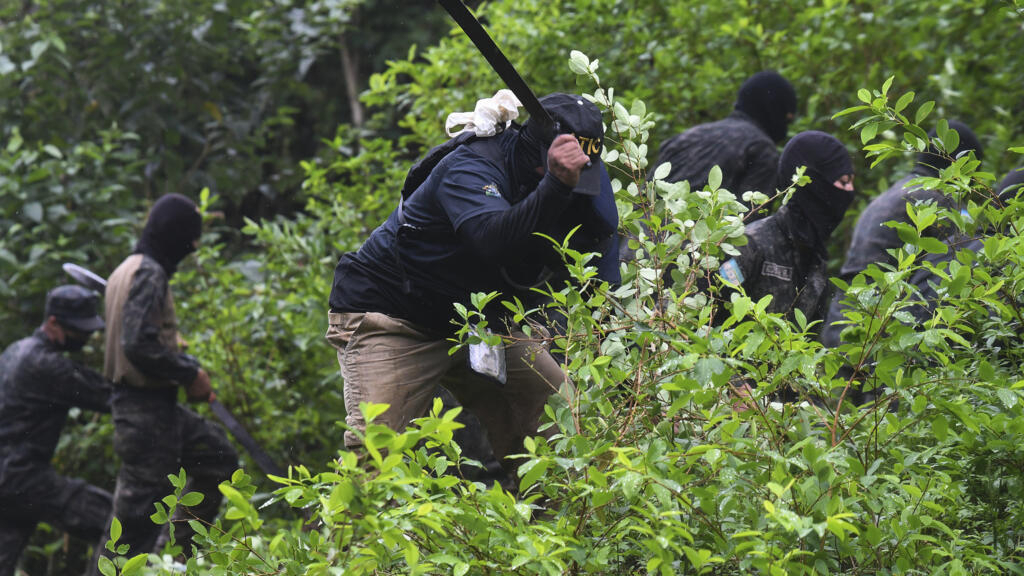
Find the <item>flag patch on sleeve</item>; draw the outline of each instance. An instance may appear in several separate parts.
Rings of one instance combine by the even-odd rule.
[[[743,283],[744,278],[739,265],[735,258],[731,258],[720,266],[719,273],[725,280],[733,284],[739,285]]]

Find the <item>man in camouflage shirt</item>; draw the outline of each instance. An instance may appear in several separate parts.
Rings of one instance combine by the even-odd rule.
[[[102,535],[111,506],[111,494],[82,480],[59,475],[50,464],[70,407],[76,407],[99,412],[109,412],[110,386],[100,374],[65,356],[64,352],[80,350],[93,332],[103,328],[103,321],[96,313],[98,297],[95,293],[77,286],[60,286],[47,295],[45,321],[33,334],[12,344],[0,356],[0,576],[13,575],[17,560],[39,521],[52,524],[77,536],[95,541]]]
[[[212,522],[221,501],[218,484],[229,478],[238,465],[238,457],[222,430],[177,402],[179,388],[184,386],[187,398],[195,402],[208,401],[212,396],[209,377],[194,358],[181,352],[173,299],[168,282],[180,262],[197,247],[201,229],[201,217],[195,204],[184,196],[173,194],[161,197],[152,208],[136,250],[109,277],[105,298],[107,329],[104,374],[114,382],[112,409],[115,428],[114,447],[122,461],[114,497],[113,515],[124,526],[120,543],[129,544],[131,554],[147,553],[159,548],[160,527],[152,523],[153,504],[174,490],[166,477],[184,467],[188,477],[187,490],[204,493],[204,501],[176,519],[183,520],[193,516]],[[183,521],[176,524],[176,538],[186,556],[191,553],[191,528]]]
[[[730,283],[742,285],[754,302],[768,294],[773,297],[767,311],[785,314],[791,318],[795,309],[799,309],[809,323],[822,318],[827,307],[828,289],[826,262],[828,241],[853,199],[853,169],[850,155],[841,142],[824,132],[809,131],[798,134],[787,145],[780,160],[778,174],[780,183],[789,183],[799,167],[806,166],[805,174],[812,181],[796,189],[791,200],[774,214],[747,226],[745,234],[749,243],[739,248],[740,255],[724,263],[720,269],[721,276]]]

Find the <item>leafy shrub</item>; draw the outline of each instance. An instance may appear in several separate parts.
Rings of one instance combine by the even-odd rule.
[[[1009,231],[988,235],[984,250],[938,269],[941,300],[925,323],[913,324],[905,312],[919,302],[908,279],[926,253],[943,249],[907,232],[894,269],[871,268],[847,287],[854,329],[843,348],[828,351],[808,337],[811,326],[765,312],[767,304],[740,293],[723,303],[712,278],[709,293],[698,292],[696,278],[711,278],[719,260],[742,235],[738,201],[713,178],[705,191],[659,180],[668,170],[655,168],[649,182],[644,148],[652,117],[639,100],[625,106],[600,87],[592,96],[608,115],[608,158],[617,178],[624,228],[637,234],[637,261],[625,266],[621,288],[598,282],[586,256],[555,243],[575,281],[549,289],[550,308],[568,315],[567,332],[553,341],[564,353],[575,392],[553,398],[546,412],[555,437],[525,442],[517,496],[458,478],[459,449],[451,443],[455,412],[442,414],[440,405],[404,433],[369,424],[362,456],[344,451],[322,472],[295,466],[270,498],[300,512],[292,520],[259,510],[253,479],[241,472],[221,488],[230,503],[224,519],[202,529],[202,554],[187,565],[196,574],[516,573],[520,574],[745,573],[784,574],[920,574],[1019,573],[1024,539],[1019,498],[1024,463],[1019,340],[1022,269],[1019,202],[1002,211],[980,202],[989,180],[971,158],[961,158],[933,184],[964,199],[971,218],[931,208],[916,211],[913,226],[923,228],[933,216],[967,234],[987,232],[985,219],[999,219]],[[888,83],[857,110],[860,131],[897,131],[901,137],[870,153],[926,148],[919,127],[900,113],[907,97],[891,102]],[[843,401],[845,390],[862,383],[885,386],[882,400],[858,407]],[[757,382],[750,410],[741,410],[730,383],[739,377]],[[576,53],[570,66],[583,78],[596,79],[597,64]],[[798,391],[800,403],[773,403],[772,392],[783,387]],[[540,313],[507,303],[518,323]],[[656,244],[639,233],[645,228],[665,234]],[[853,379],[839,375],[844,363],[860,368]],[[362,405],[369,422],[386,407]],[[932,143],[950,147],[945,133]]]

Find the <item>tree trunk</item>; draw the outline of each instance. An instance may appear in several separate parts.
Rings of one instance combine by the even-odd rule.
[[[359,98],[359,91],[360,80],[358,68],[358,60],[353,57],[349,49],[345,35],[340,35],[339,40],[341,61],[346,93],[349,103],[351,122],[355,127],[362,127],[364,123],[364,111]]]

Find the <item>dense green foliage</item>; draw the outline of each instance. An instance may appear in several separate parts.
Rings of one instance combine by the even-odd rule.
[[[623,287],[596,286],[582,255],[564,253],[580,285],[553,288],[553,300],[570,318],[566,365],[578,393],[552,401],[556,440],[529,442],[519,498],[435,474],[454,467],[450,416],[432,417],[404,435],[370,427],[368,465],[338,452],[344,408],[334,352],[322,340],[331,272],[340,252],[354,248],[392,207],[410,157],[442,139],[443,118],[501,86],[461,33],[391,63],[362,96],[373,115],[362,128],[350,126],[341,83],[328,71],[334,39],[349,32],[352,8],[379,15],[396,9],[377,2],[137,2],[147,9],[119,11],[112,3],[64,0],[0,9],[0,91],[4,145],[0,150],[0,288],[4,345],[31,328],[63,260],[83,261],[106,272],[128,251],[146,206],[165,190],[202,196],[209,230],[197,259],[176,277],[180,312],[192,349],[213,373],[219,395],[280,460],[302,465],[281,488],[248,468],[223,489],[230,505],[192,569],[201,574],[480,573],[958,574],[1019,571],[1024,555],[1024,460],[1020,336],[1024,251],[1020,203],[999,212],[984,202],[993,177],[1021,162],[1008,148],[1022,142],[1022,7],[999,1],[917,2],[670,2],[603,0],[576,3],[496,2],[482,7],[493,34],[538,92],[577,90],[595,94],[607,114],[610,166],[618,184],[624,230],[635,231],[641,218],[666,231],[667,242],[642,246],[648,255],[624,269]],[[662,183],[653,163],[660,140],[694,123],[725,115],[741,79],[766,66],[791,77],[803,102],[795,129],[821,128],[870,153],[898,152],[869,170],[873,158],[856,153],[860,206],[908,169],[899,158],[925,144],[910,135],[950,117],[972,124],[988,149],[982,165],[963,159],[935,185],[971,200],[970,217],[921,210],[896,270],[871,270],[848,288],[858,328],[842,351],[824,351],[806,333],[743,296],[712,306],[694,286],[743,233],[731,193]],[[933,245],[919,233],[937,218],[974,235],[998,221],[1000,232],[941,272],[944,301],[924,326],[908,322],[914,292],[905,282]],[[73,431],[88,440],[61,445],[59,465],[110,487],[113,469],[106,421],[80,418]],[[855,380],[888,387],[884,401],[858,409],[837,401],[852,382],[836,375],[846,357],[862,368]],[[758,382],[758,408],[737,412],[727,383],[742,376]],[[768,395],[782,386],[829,399],[828,405],[769,403]],[[282,207],[244,209],[251,195],[287,196],[287,216],[259,218]],[[59,534],[46,533],[34,557],[60,558]],[[832,118],[857,102],[862,87],[869,107]],[[572,48],[600,60],[600,68],[579,56],[565,66]],[[931,115],[915,116],[924,101],[936,102]]]

